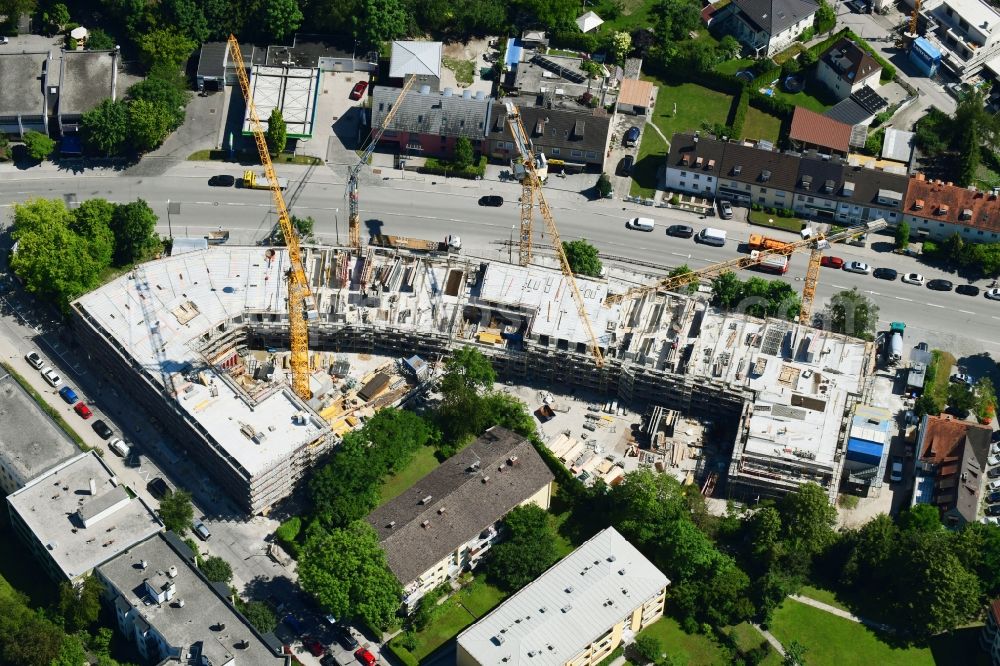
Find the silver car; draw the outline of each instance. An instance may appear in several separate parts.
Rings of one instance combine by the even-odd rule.
[[[850,272],[861,274],[869,274],[871,270],[870,266],[864,262],[852,261],[845,264],[843,270]]]

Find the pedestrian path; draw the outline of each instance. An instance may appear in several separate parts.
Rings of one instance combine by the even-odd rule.
[[[756,623],[752,623],[752,625],[783,658],[786,655],[783,646],[773,634]]]
[[[893,632],[894,628],[888,625],[864,618],[847,611],[809,597],[800,595],[790,595],[789,598],[850,621],[887,632]]]

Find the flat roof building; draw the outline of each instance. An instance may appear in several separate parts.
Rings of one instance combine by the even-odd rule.
[[[387,557],[389,567],[404,587],[404,603],[411,608],[429,590],[475,566],[499,537],[498,524],[514,507],[532,503],[547,509],[551,499],[553,475],[531,443],[525,437],[495,425],[470,445],[444,462],[403,493],[372,512],[367,519],[375,530]]]
[[[308,68],[282,65],[278,66],[270,66],[254,65],[251,70],[250,83],[253,102],[262,125],[266,131],[271,111],[277,109],[281,112],[287,128],[287,136],[291,138],[308,138],[312,136],[321,74],[319,68]],[[253,135],[248,106],[244,117],[243,132],[245,136]]]
[[[13,528],[54,580],[76,582],[87,576],[93,569],[163,529],[162,525],[152,510],[139,498],[130,496],[114,474],[94,452],[83,453],[53,468],[6,498]]]
[[[45,93],[46,85],[46,75],[49,68],[54,66],[49,52],[29,53],[17,53],[5,52],[0,54],[0,89],[3,93],[0,97],[0,133],[22,136],[29,131],[48,133],[47,123],[50,110],[48,97]]]
[[[117,80],[120,52],[116,49],[103,51],[63,51],[58,81],[57,117],[60,133],[78,132],[83,114],[94,109],[106,99],[114,100],[118,98]],[[48,83],[49,89],[54,85],[50,78]]]
[[[228,601],[225,586],[220,590],[202,576],[194,565],[192,552],[171,533],[157,535],[133,546],[97,568],[95,574],[105,586],[105,595],[113,607],[119,631],[136,644],[141,655],[150,663],[209,664],[223,666],[280,666],[289,664],[290,657],[280,656],[281,644],[272,634],[261,636]]]
[[[16,491],[44,472],[76,455],[80,452],[74,443],[39,406],[9,373],[0,378],[0,402],[3,406],[3,425],[0,429],[0,491],[7,495]]]
[[[668,578],[612,527],[597,534],[457,637],[457,666],[590,666],[603,660],[626,639],[630,642],[638,632],[658,620],[663,613]]]

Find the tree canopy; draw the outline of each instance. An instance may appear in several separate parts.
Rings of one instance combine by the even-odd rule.
[[[146,202],[140,198],[130,203],[118,205],[112,218],[111,227],[116,239],[115,260],[116,264],[120,266],[129,264],[144,259],[159,246],[159,240],[155,232],[155,228],[158,218]]]
[[[105,99],[95,108],[83,114],[81,121],[81,135],[85,146],[93,152],[108,156],[120,154],[127,144],[129,133],[129,122],[128,109],[125,102]]]
[[[56,148],[56,144],[54,140],[46,135],[36,131],[29,131],[24,134],[23,141],[28,155],[31,159],[39,161],[46,159],[52,155]]]
[[[577,274],[593,277],[599,277],[602,270],[602,264],[599,258],[599,250],[587,241],[582,239],[570,241],[563,241],[563,248],[572,271]]]
[[[535,579],[555,562],[558,556],[556,548],[556,534],[550,522],[548,513],[534,503],[514,508],[503,520],[501,528],[504,534],[504,540],[492,547],[487,567],[489,575],[503,588],[512,592],[517,590]]]
[[[204,559],[199,568],[208,580],[213,582],[230,583],[232,579],[233,575],[232,567],[227,561],[220,557],[216,556],[211,556]]]
[[[271,152],[276,154],[284,151],[287,143],[287,127],[282,114],[278,108],[273,108],[268,120],[268,126],[266,132],[266,139]]]
[[[868,340],[873,340],[876,327],[878,323],[879,307],[869,298],[863,294],[856,288],[839,292],[832,297],[825,313],[825,319],[832,331]]]
[[[739,279],[734,272],[727,271],[712,279],[712,304],[720,308],[734,311],[757,317],[765,317],[770,316],[791,319],[798,316],[801,306],[800,298],[790,284],[780,280],[768,280],[757,277],[752,277],[745,281]]]
[[[184,490],[176,490],[167,494],[160,502],[159,513],[162,521],[167,529],[183,536],[191,526],[194,514],[191,494]]]

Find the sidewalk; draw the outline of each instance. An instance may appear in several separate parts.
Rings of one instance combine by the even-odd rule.
[[[783,646],[772,633],[755,623],[751,623],[752,625],[783,658],[785,656],[785,652]]]
[[[809,597],[797,595],[789,595],[789,598],[850,621],[887,632],[895,632],[893,627],[857,616],[850,612],[819,601]]]

